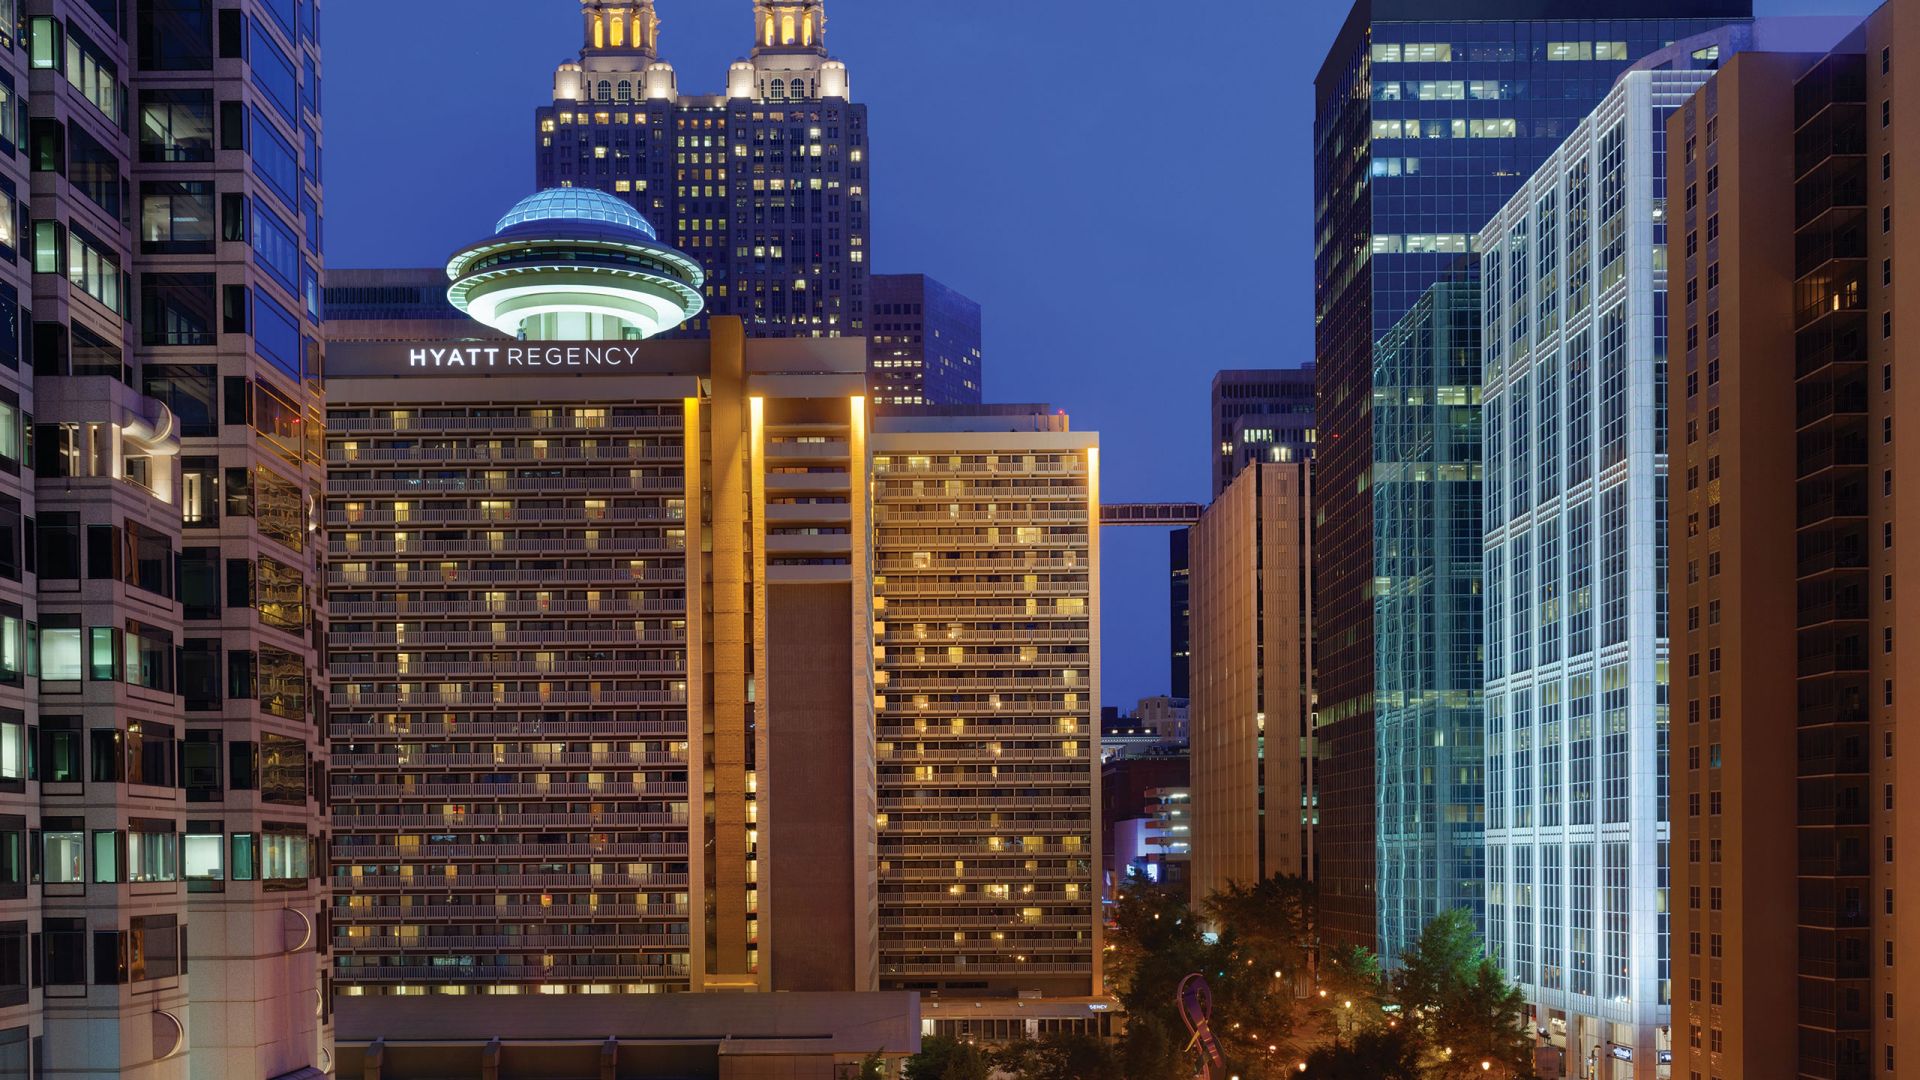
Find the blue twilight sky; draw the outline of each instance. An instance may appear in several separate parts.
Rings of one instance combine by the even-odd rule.
[[[1201,0],[1172,10],[1140,0],[968,0],[829,0],[828,45],[851,68],[853,93],[871,109],[874,270],[930,273],[984,304],[985,389],[990,401],[1050,401],[1102,436],[1104,496],[1109,500],[1204,499],[1208,493],[1207,408],[1210,375],[1221,367],[1291,367],[1312,359],[1311,80],[1349,6],[1344,0]],[[579,49],[578,0],[329,0],[324,9],[327,264],[335,268],[439,265],[533,188],[532,109],[551,98],[552,68]],[[1104,536],[1104,702],[1122,706],[1167,689],[1166,536],[1158,530],[1107,529]],[[751,42],[750,0],[658,0],[663,49],[686,93],[714,93]],[[1866,13],[1874,0],[1757,0],[1758,15]]]

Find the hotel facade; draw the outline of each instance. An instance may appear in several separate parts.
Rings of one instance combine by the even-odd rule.
[[[411,292],[335,333],[329,445],[337,754],[355,767],[335,778],[338,981],[350,997],[932,989],[968,1011],[946,1027],[986,1033],[1042,1023],[1103,1030],[1097,902],[1097,441],[1043,409],[869,419],[864,342],[750,337],[737,318],[712,318],[706,336],[642,340],[699,307],[703,273],[624,203],[596,192],[557,188],[529,198],[452,263],[452,300],[472,318],[447,320]],[[578,298],[615,281],[624,298],[582,306]]]

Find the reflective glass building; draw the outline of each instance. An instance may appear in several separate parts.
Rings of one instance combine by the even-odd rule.
[[[1372,478],[1385,469],[1420,463],[1429,443],[1415,431],[1394,436],[1415,458],[1389,460],[1376,445],[1376,346],[1444,271],[1472,248],[1471,239],[1600,100],[1631,61],[1668,43],[1750,15],[1748,0],[1602,0],[1581,6],[1582,19],[1565,19],[1566,6],[1539,0],[1364,0],[1355,6],[1316,78],[1316,349],[1319,440],[1318,567],[1323,911],[1328,931],[1341,941],[1375,944],[1390,955],[1406,943],[1400,928],[1433,910],[1429,901],[1417,912],[1377,914],[1377,868],[1392,840],[1375,841],[1377,815],[1419,806],[1424,796],[1389,796],[1381,785],[1440,783],[1421,770],[1404,777],[1376,770],[1376,694],[1408,689],[1382,683],[1376,597],[1397,587],[1380,576]],[[1416,861],[1436,876],[1421,895],[1462,898],[1469,886],[1443,881],[1448,874],[1478,876],[1479,856],[1428,853]],[[1428,656],[1445,657],[1478,631],[1480,614],[1470,601],[1435,630]],[[1477,545],[1463,543],[1458,550],[1428,549],[1436,565],[1411,569],[1447,579],[1449,559],[1479,563]],[[1424,388],[1428,424],[1440,423],[1437,386]],[[1477,396],[1478,372],[1462,372],[1457,387]],[[1404,823],[1382,823],[1381,836],[1411,835]]]

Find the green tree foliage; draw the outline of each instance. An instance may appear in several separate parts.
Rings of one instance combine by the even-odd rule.
[[[1528,1029],[1525,996],[1508,982],[1495,960],[1485,954],[1468,912],[1454,908],[1433,919],[1403,955],[1401,967],[1393,980],[1394,992],[1409,1022],[1428,1044],[1429,1076],[1439,1080],[1480,1076],[1532,1078],[1534,1037]],[[1481,1062],[1491,1062],[1494,1070],[1482,1069]]]
[[[992,1067],[987,1055],[972,1043],[960,1041],[948,1036],[931,1036],[922,1040],[922,1051],[908,1060],[903,1080],[988,1080]]]
[[[1381,1027],[1363,1032],[1350,1041],[1318,1049],[1306,1059],[1307,1067],[1303,1075],[1308,1080],[1422,1080],[1420,1045],[1406,1029]]]
[[[1118,903],[1108,967],[1116,993],[1127,1010],[1128,1026],[1121,1050],[1127,1078],[1170,1080],[1192,1076],[1194,1057],[1187,1049],[1188,1034],[1176,1003],[1177,988],[1188,973],[1203,973],[1213,993],[1212,1027],[1232,1074],[1255,1080],[1283,1076],[1299,1059],[1292,1043],[1304,1008],[1296,994],[1306,986],[1317,941],[1316,903],[1313,885],[1300,879],[1279,876],[1247,886],[1235,886],[1209,899],[1203,909],[1220,931],[1215,941],[1205,939],[1196,913],[1176,896],[1136,883]]]
[[[1037,1040],[1024,1040],[1006,1045],[993,1053],[992,1064],[998,1071],[1015,1074],[1022,1080],[1107,1080],[1119,1074],[1113,1050],[1096,1037],[1072,1033],[1050,1033]]]

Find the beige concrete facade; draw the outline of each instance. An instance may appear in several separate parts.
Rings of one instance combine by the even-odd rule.
[[[674,995],[644,999],[574,998],[497,999],[395,998],[343,1000],[341,1011],[341,1076],[359,1080],[552,1080],[560,1078],[670,1077],[705,1080],[843,1080],[876,1052],[887,1062],[888,1076],[895,1076],[902,1059],[918,1050],[921,1024],[918,996],[908,993],[787,993],[763,994]]]
[[[1920,828],[1910,782],[1920,747],[1899,732],[1920,658],[1900,612],[1920,607],[1920,582],[1899,570],[1920,561],[1920,531],[1897,513],[1900,478],[1920,475],[1920,450],[1905,427],[1920,410],[1920,388],[1896,359],[1920,295],[1912,217],[1920,212],[1920,178],[1904,155],[1920,144],[1920,104],[1907,69],[1920,53],[1920,5],[1888,2],[1830,55],[1740,54],[1675,116],[1668,129],[1669,209],[1685,208],[1668,233],[1673,274],[1672,484],[1674,1077],[1906,1077],[1920,1064],[1920,1038],[1912,1018],[1920,977],[1899,927],[1919,886],[1911,840]]]
[[[1192,661],[1189,718],[1192,806],[1192,895],[1199,900],[1234,883],[1249,884],[1275,874],[1314,876],[1313,825],[1311,530],[1310,464],[1253,463],[1238,473],[1193,528],[1190,540]]]
[[[615,364],[414,368],[414,344],[338,346],[329,518],[335,527],[332,589],[346,617],[337,629],[336,739],[351,769],[337,779],[334,875],[345,891],[335,933],[346,994],[647,993],[671,990],[868,989],[873,983],[873,947],[844,912],[839,926],[811,925],[807,909],[829,894],[854,911],[870,872],[850,855],[871,832],[871,727],[865,703],[865,589],[857,591],[852,472],[865,469],[863,355],[858,341],[746,341],[736,320],[718,319],[711,340],[618,344]],[[818,763],[810,823],[847,841],[838,858],[778,873],[766,812],[790,766],[796,793]],[[827,680],[792,662],[827,625],[841,676]],[[777,912],[791,910],[793,943],[778,969],[767,961]],[[782,770],[769,768],[773,735],[791,724],[820,735],[788,746]]]
[[[1095,436],[1067,431],[1057,418],[1036,417],[1021,425],[996,417],[997,431],[968,431],[965,420],[890,418],[880,421],[873,440],[875,699],[878,746],[880,975],[883,988],[1010,995],[1017,990],[1078,997],[1100,993],[1099,834],[1096,819],[1099,758],[1099,455]]]

